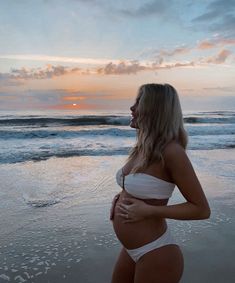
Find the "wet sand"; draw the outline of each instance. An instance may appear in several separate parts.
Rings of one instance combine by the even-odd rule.
[[[1,218],[0,233],[0,282],[39,282],[58,283],[62,282],[71,283],[109,283],[111,278],[112,270],[121,247],[113,232],[112,225],[109,219],[109,208],[112,197],[118,189],[108,178],[99,183],[107,192],[102,191],[102,198],[96,200],[94,195],[99,195],[99,190],[97,186],[92,187],[88,194],[94,193],[92,199],[87,198],[80,202],[81,195],[77,195],[72,198],[66,198],[54,205],[33,207],[26,203],[17,195],[13,202],[21,208],[15,211],[13,206],[8,210],[2,204],[1,209],[5,211]],[[210,152],[207,161],[205,157],[205,152],[191,152],[191,157],[209,200],[212,212],[210,219],[202,221],[181,221],[167,220],[175,237],[182,249],[185,261],[185,268],[181,283],[206,283],[210,282],[217,283],[232,283],[235,276],[234,265],[234,255],[235,223],[233,217],[235,211],[234,200],[234,178],[231,174],[234,170],[234,162],[235,150],[227,151],[221,151]],[[69,178],[74,170],[76,162],[81,163],[79,158],[71,158],[50,160],[40,163],[31,164],[36,171],[43,166],[47,172],[55,171],[56,166],[61,166],[65,173],[69,171]],[[101,163],[98,173],[112,176],[124,158],[115,157],[115,161],[102,157],[94,159],[94,167]],[[17,173],[29,169],[27,164],[21,164],[12,166],[7,169],[8,174],[5,179],[1,176],[5,183],[9,185]],[[180,194],[176,191],[172,203],[180,202]],[[10,187],[9,194],[6,203],[10,203],[10,198],[14,195]],[[227,162],[227,169],[225,163],[218,163],[223,157]],[[57,176],[58,180],[61,178],[60,171]],[[83,160],[82,166],[86,166],[84,157]],[[89,167],[92,162],[90,158]],[[74,165],[69,167],[68,163]],[[108,166],[115,163],[113,167]],[[213,169],[209,167],[214,164]]]
[[[112,270],[119,251],[121,247],[116,239],[108,218],[108,211],[109,207],[106,203],[104,206],[96,205],[92,207],[84,207],[75,211],[71,211],[71,217],[76,217],[78,221],[78,227],[71,227],[68,222],[67,227],[59,228],[48,227],[43,229],[38,229],[32,225],[32,229],[28,226],[28,231],[21,235],[21,237],[15,240],[10,237],[1,243],[1,259],[0,282],[40,282],[101,283],[110,282]],[[200,224],[195,222],[183,222],[169,221],[172,230],[174,230],[178,233],[177,239],[181,246],[184,255],[185,263],[185,268],[183,277],[180,283],[197,282],[208,283],[206,282],[220,283],[233,282],[235,273],[234,268],[234,251],[235,225],[231,222],[231,218],[234,213],[234,208],[225,206],[212,209],[213,217],[223,209],[223,218],[219,224],[215,220],[206,222]],[[184,237],[180,239],[179,237],[181,229],[187,231]],[[197,229],[200,225],[200,231]]]

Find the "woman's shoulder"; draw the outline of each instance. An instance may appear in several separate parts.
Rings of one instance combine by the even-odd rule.
[[[165,147],[163,151],[163,157],[165,162],[168,163],[176,160],[176,159],[178,160],[186,156],[186,153],[184,147],[178,142],[174,140],[170,142],[165,146]]]
[[[192,167],[191,161],[190,160],[187,154],[185,149],[182,145],[177,142],[170,142],[166,147],[163,155],[164,161],[164,165],[167,171],[170,172],[170,175],[174,174],[178,174],[178,176],[184,172],[188,172],[187,170]]]

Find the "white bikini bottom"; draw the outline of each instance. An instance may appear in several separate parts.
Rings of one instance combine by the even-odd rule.
[[[177,245],[177,244],[170,231],[168,227],[167,229],[160,237],[153,241],[147,244],[135,249],[126,249],[127,252],[132,259],[136,262],[145,254],[155,249],[159,248],[163,246],[170,245]]]

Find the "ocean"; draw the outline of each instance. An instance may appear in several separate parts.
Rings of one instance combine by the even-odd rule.
[[[113,266],[120,247],[109,220],[109,208],[113,197],[120,189],[115,180],[116,171],[123,165],[130,149],[136,142],[136,131],[129,127],[130,112],[81,112],[77,114],[69,112],[9,112],[1,111],[0,116],[0,269],[0,282],[64,282],[99,283],[109,282]],[[235,111],[221,111],[190,111],[182,113],[189,139],[187,152],[211,206],[212,213],[210,219],[199,221],[183,221],[167,220],[185,255],[185,271],[182,283],[230,282],[234,275],[232,267],[234,253],[233,242],[235,234],[234,212],[235,194]],[[181,203],[185,201],[177,187],[169,204]],[[196,257],[197,263],[193,262]]]
[[[84,115],[66,114],[62,115],[58,113],[48,112],[49,113],[27,115],[16,113],[6,114],[0,113],[0,164],[45,160],[52,157],[93,156],[101,156],[126,155],[135,142],[136,134],[135,130],[129,127],[130,118],[130,114],[124,113],[113,114],[109,113],[83,114]],[[209,112],[189,112],[184,114],[185,127],[189,136],[189,144],[188,149],[197,150],[208,150],[230,148],[235,148],[235,111],[213,111]]]

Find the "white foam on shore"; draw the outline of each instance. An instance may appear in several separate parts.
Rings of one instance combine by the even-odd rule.
[[[0,278],[4,279],[2,280],[10,281],[10,277],[5,274],[0,274]]]
[[[37,208],[38,207],[45,207],[50,206],[56,204],[60,202],[60,199],[59,198],[51,199],[30,199],[30,197],[25,194],[24,193],[23,198],[27,205]]]

